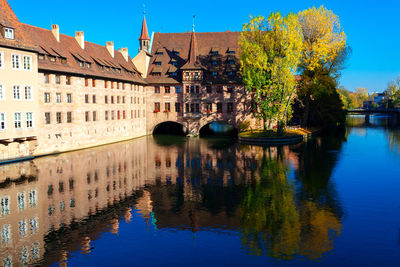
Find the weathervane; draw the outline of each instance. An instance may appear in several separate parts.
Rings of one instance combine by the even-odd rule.
[[[146,8],[145,4],[141,5],[143,6],[143,15],[145,16],[146,15],[145,6]]]
[[[195,19],[196,15],[193,15],[193,23],[192,30],[194,33],[195,29]]]

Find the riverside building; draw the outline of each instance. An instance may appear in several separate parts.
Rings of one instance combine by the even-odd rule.
[[[238,128],[241,122],[249,121],[252,126],[257,122],[252,118],[251,96],[241,83],[240,64],[238,57],[238,42],[239,32],[196,33],[193,26],[193,32],[179,33],[156,33],[150,38],[145,17],[143,21],[139,40],[140,48],[138,53],[133,59],[128,55],[128,48],[115,49],[114,42],[107,42],[102,46],[85,40],[84,32],[79,31],[73,36],[62,34],[59,25],[52,25],[50,30],[20,23],[6,0],[0,0],[0,161],[4,161],[86,148],[126,140],[153,133],[156,128],[162,126],[167,122],[181,125],[187,134],[196,135],[212,122],[225,122]]]

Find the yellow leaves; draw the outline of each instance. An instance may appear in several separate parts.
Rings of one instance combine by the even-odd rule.
[[[327,62],[332,62],[346,47],[346,40],[347,38],[344,32],[341,28],[339,18],[331,11],[322,6],[317,9],[314,7],[303,11],[299,13],[299,21],[301,26],[304,39],[304,45],[302,63],[305,69],[312,71],[323,66]]]

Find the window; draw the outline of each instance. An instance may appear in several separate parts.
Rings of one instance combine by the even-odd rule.
[[[72,123],[72,112],[67,112],[67,123]]]
[[[27,112],[26,115],[26,127],[29,128],[33,128],[33,113],[31,112]]]
[[[118,109],[117,114],[117,119],[120,120],[120,111]]]
[[[222,103],[217,103],[217,111],[218,113],[222,113],[223,112],[222,108],[222,106],[223,108]]]
[[[221,86],[217,86],[216,92],[219,93],[223,93],[223,87]]]
[[[25,193],[23,192],[21,192],[17,194],[17,204],[20,212],[21,211],[25,209]]]
[[[10,28],[5,28],[4,31],[4,37],[8,39],[14,39],[14,29]]]
[[[170,93],[170,86],[165,86],[165,93]]]
[[[123,119],[126,119],[126,111],[124,109],[123,114]]]
[[[122,99],[122,103],[125,104],[125,96],[123,96]]]
[[[117,96],[117,102],[119,105],[120,101],[120,96]]]
[[[190,93],[194,93],[194,85],[191,85],[190,88]]]
[[[32,57],[30,56],[23,56],[23,69],[26,70],[31,70]]]
[[[197,103],[195,105],[195,112],[198,113],[200,112],[200,105],[201,104]]]
[[[20,112],[16,112],[15,114],[14,112],[14,125],[15,129],[21,129],[22,127],[21,118],[21,114]]]
[[[44,93],[44,102],[46,103],[50,103],[51,99],[50,97],[50,93]]]
[[[19,221],[19,233],[21,237],[25,237],[27,234],[27,224],[26,220],[23,220]]]
[[[213,62],[212,60],[212,65],[215,66],[219,63],[215,60]]]
[[[66,76],[66,83],[67,85],[71,85],[71,77],[70,76]]]
[[[0,84],[0,100],[4,100],[5,98],[5,93],[3,85]]]
[[[30,190],[29,195],[29,203],[30,207],[35,207],[37,203],[37,194],[36,190]]]
[[[44,77],[44,81],[47,85],[49,82],[49,74],[46,74],[45,72]]]
[[[206,103],[206,111],[207,113],[211,113],[212,111],[212,103]]]
[[[155,93],[160,93],[160,86],[155,86],[154,89],[155,89]]]
[[[104,81],[104,85],[107,90],[108,87],[108,81]]]
[[[159,112],[160,110],[160,103],[159,102],[155,102],[154,105],[154,112]]]
[[[20,86],[18,85],[14,85],[13,88],[13,95],[15,100],[19,100],[21,99]]]
[[[165,103],[165,111],[170,112],[171,111],[170,108],[170,103]]]
[[[116,85],[117,83],[117,89],[120,89],[120,83],[117,82]]]
[[[85,96],[85,103],[89,103],[89,96],[87,93]]]
[[[92,81],[92,87],[96,87],[96,80],[94,78]]]
[[[10,214],[10,201],[8,196],[4,197],[2,197],[1,200],[1,215],[4,216]]]
[[[0,51],[0,68],[3,68],[4,64],[4,53]]]
[[[25,95],[25,100],[32,100],[32,90],[31,86],[25,86],[25,93],[24,91]]]
[[[175,92],[177,93],[181,93],[181,86],[175,86]]]
[[[45,124],[50,124],[51,122],[50,112],[46,112],[45,115]]]
[[[68,93],[67,95],[66,93],[67,99],[67,103],[72,103],[72,94]]]
[[[12,69],[20,69],[20,55],[16,54],[12,54]]]
[[[195,90],[197,94],[200,92],[200,86],[196,85]]]
[[[109,112],[107,111],[105,111],[105,120],[108,120]]]
[[[97,116],[95,115],[97,115],[96,111],[93,111],[92,114],[92,120],[95,121],[97,120]]]
[[[111,82],[111,89],[114,89],[114,82]]]
[[[55,75],[55,80],[56,84],[61,84],[61,79],[60,75]]]
[[[89,79],[87,78],[85,78],[85,86],[88,87],[89,85]]]
[[[181,108],[180,103],[175,103],[175,112],[179,113],[180,111],[181,113]]]
[[[85,120],[87,123],[90,119],[89,117],[89,113],[87,110],[85,113]]]
[[[114,96],[111,96],[111,104],[114,104]]]
[[[212,93],[212,87],[211,86],[207,86],[206,89],[207,94],[208,93]]]
[[[105,104],[108,104],[108,96],[105,96]]]
[[[115,115],[114,111],[111,111],[111,120],[114,120],[114,113]]]
[[[162,64],[162,63],[158,61],[159,62],[155,62],[156,67],[157,66],[161,66]]]
[[[56,115],[56,121],[58,124],[62,123],[62,113],[61,112],[57,112]]]
[[[0,112],[0,131],[4,131],[6,128],[6,115],[3,111],[1,114]]]
[[[194,103],[191,103],[190,106],[190,112],[194,113],[193,112],[195,111],[195,107]]]
[[[61,103],[61,93],[56,93],[56,103]]]
[[[185,106],[186,110],[185,108],[186,112],[187,112],[191,111],[189,109],[189,105],[190,107],[189,103],[186,103]]]
[[[233,111],[233,103],[227,103],[227,111],[228,113],[232,113]]]
[[[96,95],[92,95],[92,103],[96,103]]]
[[[229,85],[227,87],[227,91],[228,93],[232,93],[233,91],[233,86]]]
[[[212,72],[212,76],[214,77],[218,76],[218,72]]]

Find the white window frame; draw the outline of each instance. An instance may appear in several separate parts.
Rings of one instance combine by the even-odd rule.
[[[21,100],[21,94],[20,85],[14,85],[13,88],[13,99],[16,100]]]
[[[23,211],[25,209],[26,205],[25,196],[25,192],[18,192],[17,195],[17,204],[19,211]]]
[[[21,55],[19,54],[13,54],[15,53],[11,54],[11,58],[12,68],[14,70],[20,70],[21,68]]]
[[[0,69],[3,69],[4,67],[4,52],[2,51],[0,51]]]
[[[32,56],[30,56],[24,55],[23,58],[22,62],[23,64],[23,69],[27,71],[31,71],[32,69]]]
[[[4,112],[0,112],[0,132],[6,131],[7,130],[6,125],[6,113]]]
[[[5,27],[4,30],[4,35],[6,39],[13,39],[11,40],[15,39],[15,32],[13,28],[11,28]]]
[[[1,216],[9,215],[11,213],[10,204],[10,197],[8,196],[3,196],[2,198],[1,196],[0,202],[1,208],[0,206],[1,210]],[[7,202],[5,201],[6,199],[7,201]]]
[[[4,224],[2,225],[1,234],[2,244],[8,244],[10,242],[12,234],[11,236],[11,225],[9,224]]]
[[[44,95],[44,103],[51,103],[51,93],[49,92],[45,92]],[[49,98],[46,97],[47,95],[48,97]]]
[[[37,203],[37,190],[35,189],[33,189],[29,191],[29,206],[32,207],[36,207]]]
[[[60,93],[56,93],[56,103],[62,103],[62,94]]]
[[[29,129],[34,128],[34,116],[33,112],[26,112],[26,129],[27,127]]]
[[[14,112],[14,128],[18,130],[22,129],[22,113],[20,112]]]
[[[27,100],[33,100],[33,91],[32,86],[25,86],[24,89],[24,99]]]
[[[2,84],[0,84],[0,100],[5,100],[5,86]]]

